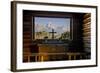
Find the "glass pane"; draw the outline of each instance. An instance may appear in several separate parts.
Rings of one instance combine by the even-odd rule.
[[[37,17],[33,18],[35,19],[35,39],[69,39],[70,37],[70,18],[60,18],[46,17]]]

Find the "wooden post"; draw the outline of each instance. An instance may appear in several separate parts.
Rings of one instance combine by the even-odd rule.
[[[28,62],[30,62],[30,56],[28,56]]]
[[[76,55],[74,55],[74,60],[76,60]]]
[[[38,57],[38,61],[42,61],[40,59],[40,54]]]
[[[37,54],[35,57],[35,61],[37,62]]]
[[[43,62],[44,61],[44,57],[42,55],[41,57],[41,61]]]
[[[68,59],[71,60],[71,55],[68,55]]]

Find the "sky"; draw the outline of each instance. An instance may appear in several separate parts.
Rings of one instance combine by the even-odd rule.
[[[61,33],[66,31],[70,31],[70,18],[60,18],[46,17],[35,17],[35,29],[36,27],[35,31],[37,32],[43,30],[41,31],[45,31],[49,32],[53,29],[56,31],[54,32]]]

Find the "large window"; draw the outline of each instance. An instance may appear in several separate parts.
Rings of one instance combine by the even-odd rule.
[[[34,25],[35,29],[34,27],[35,37],[35,39],[62,39],[60,40],[70,39],[70,18],[62,18],[56,17],[58,18],[54,17],[34,17],[35,27]]]

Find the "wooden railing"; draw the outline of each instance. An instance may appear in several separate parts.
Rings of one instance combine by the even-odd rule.
[[[34,59],[33,63],[34,62],[38,62],[38,61],[42,62],[45,61],[45,58],[48,57],[48,58],[52,56],[52,57],[55,56],[57,57],[55,59],[60,56],[65,56],[63,57],[67,59],[65,60],[77,60],[77,56],[79,59],[83,59],[85,57],[86,60],[88,56],[88,55],[85,54],[87,53],[33,53],[35,54],[25,55],[23,56],[28,59],[27,60],[26,62],[32,62],[30,58],[33,57]],[[48,59],[46,60],[48,61],[50,60]],[[62,58],[62,60],[63,60],[63,59]]]

